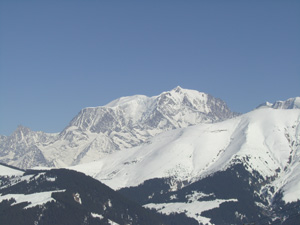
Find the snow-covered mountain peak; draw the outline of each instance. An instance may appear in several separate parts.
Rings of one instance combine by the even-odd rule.
[[[113,108],[118,107],[126,108],[127,107],[131,107],[135,105],[141,105],[145,107],[149,107],[153,106],[153,104],[159,105],[169,103],[171,102],[167,102],[159,101],[166,98],[172,98],[176,104],[180,104],[185,98],[187,98],[196,104],[195,99],[200,99],[204,100],[207,98],[207,94],[195,90],[185,89],[184,89],[179,86],[177,86],[177,87],[169,91],[161,93],[161,94],[156,96],[148,97],[144,95],[136,95],[132,96],[122,97],[111,102],[104,106],[105,107]]]
[[[15,144],[15,145],[19,143],[24,144],[28,146],[30,145],[34,145],[37,143],[42,143],[52,140],[58,134],[48,134],[41,131],[33,131],[29,128],[21,125],[19,125],[16,130],[12,133],[12,135],[8,137],[8,139],[10,142]]]
[[[22,126],[18,126],[18,127],[11,135],[7,137],[3,136],[0,142],[0,162],[16,166],[20,168],[30,168],[36,166],[53,166],[53,164],[47,161],[44,156],[40,148],[44,146],[48,145],[53,142],[57,139],[58,134],[50,134],[39,131],[33,131],[26,127]]]
[[[264,103],[258,106],[257,109],[262,108],[266,108],[283,109],[300,109],[300,97],[296,97],[294,98],[290,98],[284,101],[277,101],[273,103],[267,102]]]
[[[70,126],[76,126],[83,130],[87,130],[98,133],[107,131],[107,129],[114,130],[117,128],[119,130],[124,128],[131,129],[135,127],[142,129],[149,127],[153,129],[165,127],[168,129],[172,129],[192,125],[201,122],[213,122],[233,117],[235,114],[231,112],[224,102],[207,94],[192,90],[184,89],[177,87],[169,92],[164,92],[157,96],[149,97],[142,95],[129,96],[120,98],[111,102],[106,105],[92,108],[85,108],[71,121]]]
[[[21,125],[19,125],[16,130],[12,133],[11,138],[15,140],[16,141],[20,141],[24,139],[24,137],[29,136],[27,135],[31,133],[31,130],[28,128]]]
[[[177,86],[177,87],[169,91],[165,92],[162,93],[161,96],[171,96],[175,98],[182,99],[185,97],[190,97],[188,98],[195,99],[202,98],[208,95],[209,94],[205,94],[207,93],[196,91],[198,90],[185,89],[179,86]]]
[[[195,118],[192,116],[197,114],[198,120],[201,116],[201,122],[214,122],[219,121],[230,118],[237,115],[236,113],[232,113],[227,106],[225,102],[208,94],[194,90],[184,89],[179,86],[170,91],[164,92],[157,97],[157,110],[165,115],[172,116],[172,119],[178,120],[172,122],[176,124],[180,119],[176,117],[180,115],[183,117],[182,122],[179,122],[180,125],[176,127],[185,127],[190,125],[200,123],[198,122],[192,122]],[[182,124],[185,123],[186,125]]]
[[[135,103],[143,103],[143,102],[148,100],[149,97],[148,97],[144,95],[133,95],[135,96],[130,96],[118,98],[119,99],[114,100],[106,105],[104,106],[107,107],[115,107],[120,106],[129,105],[134,102]]]
[[[169,92],[173,93],[177,93],[181,95],[189,95],[190,97],[194,96],[192,97],[197,98],[200,96],[204,94],[204,95],[208,95],[203,92],[201,92],[196,90],[188,89],[183,88],[179,86],[177,86],[177,87],[173,89],[170,91]]]
[[[182,91],[182,88],[179,86],[178,86],[172,90],[176,91],[174,92],[178,92]]]

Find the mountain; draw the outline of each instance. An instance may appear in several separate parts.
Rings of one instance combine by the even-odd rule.
[[[289,98],[288,100],[284,101],[277,101],[273,103],[267,102],[264,103],[258,106],[257,108],[266,108],[283,109],[300,109],[300,97],[297,97],[293,98]]]
[[[114,153],[96,162],[76,166],[71,168],[85,173],[99,180],[128,197],[150,208],[154,208],[163,213],[182,212],[195,219],[200,223],[227,224],[249,223],[255,221],[275,222],[289,224],[294,216],[299,216],[300,210],[300,109],[284,109],[262,108],[225,121],[209,124],[201,124],[179,129],[167,131],[152,138],[142,145]]]
[[[0,147],[0,162],[8,164],[13,165],[20,168],[29,168],[39,166],[52,167],[55,165],[46,159],[45,158],[43,153],[41,149],[43,146],[48,145],[56,139],[57,134],[50,134],[39,131],[38,132],[32,131],[30,129],[20,125],[9,137],[1,136]]]
[[[41,132],[35,132],[23,127],[19,127],[11,136],[7,137],[1,136],[0,153],[0,161],[8,164],[17,166],[24,169],[38,166],[47,167],[62,167],[80,164],[97,160],[114,152],[144,144],[151,138],[163,132],[202,123],[211,123],[228,119],[238,115],[230,111],[225,102],[210,95],[193,90],[184,89],[177,87],[170,91],[161,93],[160,95],[151,97],[140,95],[125,97],[115,100],[104,106],[86,108],[80,111],[78,115],[74,118],[64,130],[58,134],[48,134]]]
[[[29,165],[66,167],[70,170],[63,169],[46,171],[24,171],[11,167],[0,168],[0,194],[0,213],[3,212],[0,221],[6,221],[12,214],[25,215],[20,219],[30,218],[29,225],[40,219],[39,214],[48,223],[57,224],[75,214],[76,221],[84,221],[88,224],[101,223],[130,223],[127,219],[123,220],[128,205],[112,200],[126,198],[134,205],[130,215],[132,223],[147,224],[149,216],[156,221],[150,223],[179,224],[299,224],[300,208],[300,111],[297,107],[299,98],[289,99],[281,103],[267,104],[241,116],[231,112],[223,101],[200,92],[178,88],[153,97],[140,96],[123,97],[103,106],[83,109],[60,134],[49,134],[31,131],[27,128],[19,127],[10,137],[0,136],[0,159],[13,165],[17,164],[25,168]],[[148,214],[137,206],[155,210],[166,215]],[[51,221],[51,213],[59,215],[57,221]],[[110,201],[114,207],[105,214]],[[106,191],[106,185],[115,190]],[[90,204],[80,207],[86,200]],[[9,200],[11,196],[16,200]]]
[[[167,177],[173,177],[177,180],[192,182],[200,177],[204,177],[215,172],[229,167],[237,162],[241,162],[245,164],[250,172],[253,170],[258,171],[264,178],[276,176],[279,173],[275,171],[286,172],[293,162],[298,159],[297,153],[300,144],[299,140],[300,128],[299,122],[300,118],[300,110],[286,110],[260,109],[248,113],[222,122],[210,124],[200,124],[184,128],[168,131],[149,139],[149,141],[143,145],[117,152],[93,163],[79,165],[71,168],[86,170],[85,172],[103,181],[107,184],[115,189],[139,184],[149,179]]]
[[[6,175],[0,174],[0,218],[1,224],[17,225],[22,224],[26,225],[39,224],[50,225],[54,224],[58,225],[107,224],[115,225],[122,224],[143,224],[147,225],[178,224],[195,224],[194,221],[182,215],[164,216],[148,210],[133,202],[123,197],[121,194],[114,191],[100,182],[81,173],[69,170],[63,169],[40,171],[21,171],[17,169],[13,169],[0,164],[0,171],[8,171]]]

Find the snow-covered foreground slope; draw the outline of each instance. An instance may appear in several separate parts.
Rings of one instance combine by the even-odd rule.
[[[278,190],[283,187],[284,197],[287,201],[294,201],[299,198],[300,154],[300,110],[296,109],[291,110],[259,109],[238,117],[218,123],[210,124],[201,124],[185,128],[165,132],[149,140],[149,142],[137,147],[114,153],[98,161],[92,163],[79,165],[71,168],[92,176],[115,189],[132,186],[136,186],[151,178],[172,178],[174,184],[178,181],[194,182],[215,172],[226,169],[235,164],[242,163],[249,172],[257,172],[265,179],[272,177],[274,181],[271,185]]]
[[[201,124],[165,132],[150,139],[141,146],[114,153],[96,162],[76,166],[71,168],[85,173],[101,181],[114,189],[118,189],[120,193],[145,206],[166,214],[182,212],[187,216],[196,220],[200,223],[215,224],[271,223],[292,224],[296,221],[295,215],[299,215],[298,209],[300,205],[300,109],[284,109],[262,108],[226,121],[210,124]]]
[[[42,192],[30,194],[24,195],[26,194],[9,194],[2,196],[0,196],[0,201],[1,203],[4,199],[5,200],[15,199],[16,202],[12,205],[16,204],[28,202],[31,203],[23,209],[25,209],[37,206],[38,205],[42,205],[46,203],[51,201],[55,201],[56,200],[52,198],[51,195],[56,192],[62,192],[65,190],[60,190],[62,191],[54,191]]]
[[[180,221],[174,225],[186,224],[190,224],[191,219],[174,216],[168,217],[159,215],[142,207],[136,203],[132,202],[95,179],[78,172],[64,169],[51,169],[53,170],[41,171],[34,170],[26,171],[23,175],[5,176],[0,176],[0,225],[21,225],[46,224],[65,225],[69,224],[76,225],[89,224],[87,225],[106,224],[141,224],[150,225],[175,224],[168,221],[176,220]],[[0,169],[5,169],[4,164]]]
[[[20,176],[24,174],[24,171],[8,167],[5,165],[0,164],[0,176]]]

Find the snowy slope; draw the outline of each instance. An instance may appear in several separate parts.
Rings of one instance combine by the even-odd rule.
[[[30,194],[9,194],[1,196],[0,197],[0,202],[2,202],[4,200],[9,200],[13,198],[16,202],[13,205],[21,203],[29,202],[30,204],[23,209],[25,209],[33,207],[40,205],[43,205],[48,202],[54,201],[56,200],[51,197],[52,193],[61,192],[65,191],[63,190],[61,191],[54,191],[42,192]]]
[[[271,185],[277,190],[284,188],[284,195],[287,201],[293,201],[298,199],[299,185],[300,123],[300,110],[259,109],[232,119],[212,124],[201,124],[185,128],[165,132],[149,140],[149,142],[137,147],[114,153],[98,161],[92,163],[79,165],[72,168],[95,177],[114,189],[138,185],[149,179],[170,177],[175,181],[187,181],[191,183],[220,170],[224,170],[232,165],[242,163],[249,172],[257,172],[265,179],[272,177],[277,178]]]
[[[11,168],[4,165],[0,164],[0,176],[20,176],[24,174],[24,172],[20,170]]]

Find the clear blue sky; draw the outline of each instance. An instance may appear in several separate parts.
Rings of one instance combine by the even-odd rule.
[[[21,124],[35,130],[41,130],[47,132],[60,132],[83,107],[104,105],[118,97],[139,94],[153,96],[172,89],[178,85],[184,88],[202,91],[224,100],[233,111],[246,113],[265,101],[284,100],[291,97],[300,96],[300,0],[294,0],[196,0],[156,0],[152,1],[130,0],[81,0],[25,0],[0,0],[0,134],[9,135]]]

